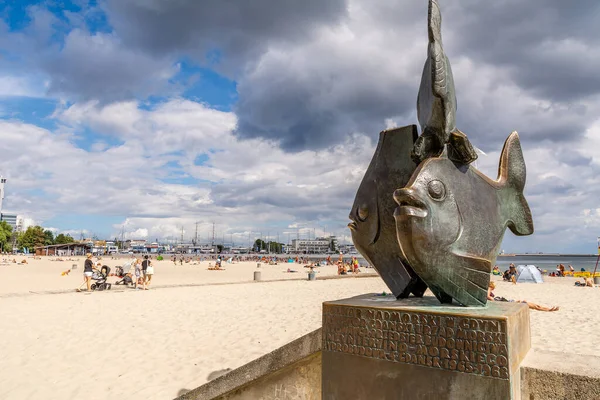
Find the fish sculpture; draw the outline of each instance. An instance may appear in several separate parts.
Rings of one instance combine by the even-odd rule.
[[[408,297],[410,293],[421,298],[427,287],[408,265],[401,252],[397,239],[396,226],[393,214],[396,204],[393,198],[394,189],[405,186],[416,167],[410,156],[410,152],[418,135],[416,126],[412,125],[381,132],[376,150],[357,192],[349,217],[353,221],[348,224],[355,247],[376,270],[393,294],[398,298]]]
[[[442,303],[451,303],[453,299],[465,306],[485,306],[491,270],[494,264],[506,227],[519,236],[532,234],[534,230],[531,212],[523,193],[526,177],[526,168],[518,134],[514,131],[506,140],[500,157],[498,178],[494,182],[472,166],[456,163],[443,156],[426,159],[420,164],[405,187],[396,190],[393,196],[398,206],[394,213],[399,244],[404,257],[412,268]]]
[[[457,103],[453,76],[450,62],[443,49],[441,27],[441,13],[437,0],[429,0],[428,15],[428,49],[417,100],[417,114],[422,134],[415,143],[411,156],[417,164],[430,157],[440,156],[446,147],[448,157],[454,161],[465,164],[469,164],[477,159],[477,153],[464,133],[456,128],[456,117]]]

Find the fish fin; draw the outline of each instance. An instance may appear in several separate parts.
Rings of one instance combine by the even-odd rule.
[[[456,255],[458,256],[454,261],[454,265],[450,266],[449,274],[440,287],[443,291],[464,306],[484,306],[487,301],[487,292],[490,279],[491,266],[491,262],[485,259],[464,255]]]
[[[453,161],[463,164],[469,164],[476,160],[478,156],[473,146],[465,134],[456,128],[450,135],[449,139],[448,148],[448,158]]]
[[[510,134],[505,143],[500,158],[498,177],[498,182],[503,187],[515,192],[515,196],[510,196],[510,202],[517,202],[508,207],[508,228],[516,235],[521,236],[533,234],[534,230],[533,221],[530,209],[523,193],[526,179],[526,167],[518,133],[515,131]]]
[[[418,137],[411,152],[411,158],[417,165],[425,159],[440,156],[445,148],[439,137],[435,131],[428,128],[426,128],[422,135]]]

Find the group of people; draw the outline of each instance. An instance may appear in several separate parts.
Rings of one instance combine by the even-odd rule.
[[[152,281],[152,277],[154,274],[154,267],[148,255],[144,255],[143,260],[141,260],[132,255],[132,259],[123,265],[123,269],[131,278],[136,290],[140,289],[147,290]],[[76,291],[81,292],[84,285],[86,286],[87,292],[91,292],[92,279],[94,272],[101,273],[102,265],[99,258],[95,265],[92,259],[93,257],[92,253],[88,253],[84,262],[83,281]]]
[[[338,271],[338,275],[346,275],[350,272],[354,274],[358,274],[360,271],[359,269],[360,265],[357,258],[353,256],[349,264],[343,261],[343,257],[341,253],[340,256],[337,262]]]

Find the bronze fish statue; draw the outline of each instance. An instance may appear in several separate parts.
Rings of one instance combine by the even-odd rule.
[[[477,154],[466,135],[456,128],[456,117],[457,103],[453,75],[450,62],[443,49],[442,40],[440,7],[437,0],[429,0],[428,17],[428,36],[429,40],[426,60],[423,70],[417,101],[417,116],[422,130],[422,134],[415,143],[411,156],[417,164],[427,158],[440,156],[446,147],[448,158],[467,165],[477,159]]]
[[[514,131],[506,140],[500,158],[498,178],[494,182],[472,166],[456,163],[445,157],[428,158],[419,165],[406,186],[394,192],[394,198],[398,206],[394,213],[399,244],[403,254],[410,265],[442,303],[450,303],[453,299],[465,306],[485,306],[491,270],[494,264],[506,227],[519,236],[532,234],[534,230],[531,212],[523,193],[526,177],[526,168],[518,134]]]
[[[410,156],[410,152],[418,135],[416,126],[413,125],[381,132],[375,153],[359,187],[349,217],[353,221],[348,224],[355,247],[376,270],[393,294],[398,298],[408,297],[410,293],[421,298],[427,287],[410,267],[403,257],[398,243],[393,212],[396,206],[393,197],[394,189],[405,186],[416,167]]]

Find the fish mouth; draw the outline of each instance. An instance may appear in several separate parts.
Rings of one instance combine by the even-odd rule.
[[[394,195],[394,199],[398,205],[394,212],[394,217],[399,217],[408,216],[420,218],[425,218],[428,214],[426,203],[420,200],[413,189],[405,188],[395,190]]]
[[[358,228],[358,226],[356,222],[354,221],[352,221],[347,225],[351,230],[356,231]]]

